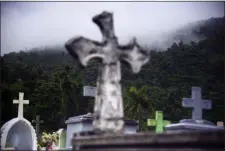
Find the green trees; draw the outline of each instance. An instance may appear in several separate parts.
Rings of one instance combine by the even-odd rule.
[[[217,20],[217,24],[208,23],[204,28],[200,28],[198,32],[205,36],[205,39],[198,42],[191,42],[189,45],[182,42],[173,45],[165,51],[151,51],[151,57],[150,62],[143,67],[140,73],[133,76],[129,68],[122,68],[122,81],[125,114],[126,118],[140,120],[140,126],[141,130],[147,130],[146,118],[154,118],[155,110],[161,110],[164,114],[164,118],[176,122],[183,118],[190,118],[191,110],[182,107],[181,102],[183,97],[191,97],[191,86],[198,86],[203,88],[203,99],[212,99],[213,109],[209,111],[204,111],[204,118],[213,122],[224,119],[223,115],[224,109],[224,34],[224,24]],[[52,131],[64,126],[64,122],[68,117],[87,113],[93,108],[93,101],[88,102],[83,96],[83,83],[88,84],[95,85],[97,76],[97,70],[98,64],[94,61],[90,63],[87,68],[83,70],[79,70],[73,59],[67,54],[47,48],[46,50],[42,51],[23,52],[7,54],[1,57],[1,116],[2,114],[1,125],[17,115],[17,106],[12,104],[12,100],[18,98],[18,92],[25,92],[25,99],[30,99],[30,104],[24,107],[24,116],[31,121],[38,113],[44,122],[41,126],[41,130]]]
[[[149,115],[154,115],[155,110],[154,109],[152,105],[153,104],[151,98],[150,100],[148,93],[151,92],[147,90],[149,90],[149,87],[147,86],[140,87],[138,88],[134,86],[132,86],[126,88],[123,94],[124,96],[124,105],[125,117],[129,119],[134,119],[139,120],[140,128],[140,130],[145,130],[147,126],[146,123],[146,119],[147,119]]]

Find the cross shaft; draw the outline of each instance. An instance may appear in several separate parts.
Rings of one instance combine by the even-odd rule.
[[[36,123],[36,132],[38,136],[38,140],[40,137],[40,123],[43,123],[43,120],[40,120],[40,115],[36,115],[36,120],[32,120],[33,123]]]

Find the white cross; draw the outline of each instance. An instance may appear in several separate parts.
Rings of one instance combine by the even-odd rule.
[[[88,86],[84,86],[83,91],[83,96],[90,96],[95,97],[96,95],[96,87]]]
[[[193,107],[192,114],[192,119],[195,120],[202,120],[202,109],[211,109],[211,100],[202,100],[201,88],[197,87],[192,87],[192,98],[183,98],[182,102],[182,106],[185,107]]]
[[[24,94],[25,93],[19,92],[19,100],[13,100],[13,104],[19,104],[18,111],[18,118],[21,118],[19,119],[23,118],[23,104],[29,104],[29,100],[23,100]]]

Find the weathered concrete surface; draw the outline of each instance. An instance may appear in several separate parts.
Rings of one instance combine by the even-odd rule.
[[[202,132],[182,132],[184,131],[178,132],[157,134],[153,133],[141,133],[126,135],[120,134],[122,135],[117,135],[99,136],[95,135],[91,136],[84,136],[76,137],[72,140],[73,144],[73,150],[80,150],[82,151],[87,149],[92,150],[98,151],[101,149],[106,150],[128,150],[132,149],[137,150],[149,149],[158,150],[170,150],[168,149],[177,150],[179,149],[184,150],[194,149],[199,150],[224,150],[224,131]]]

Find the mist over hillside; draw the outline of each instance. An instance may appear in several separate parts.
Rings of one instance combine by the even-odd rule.
[[[209,37],[218,32],[217,30],[222,28],[223,26],[224,28],[224,23],[225,17],[222,18],[211,18],[207,20],[201,20],[196,22],[192,22],[185,25],[179,28],[175,29],[171,31],[160,33],[160,35],[156,35],[154,40],[150,41],[152,40],[149,41],[149,45],[146,46],[150,48],[150,49],[154,49],[163,51],[170,47],[173,43],[174,43],[178,44],[181,40],[184,44],[189,44],[193,41],[194,42],[199,42],[199,41]],[[141,39],[143,40],[139,42],[143,44],[146,43],[147,43],[148,39],[146,38],[147,39]]]
[[[192,22],[173,30],[165,32],[159,32],[159,34],[156,34],[148,33],[145,35],[138,35],[137,38],[138,42],[145,48],[147,48],[151,50],[154,49],[154,50],[163,51],[167,50],[173,43],[177,43],[177,44],[181,41],[185,44],[190,44],[191,41],[196,42],[197,42],[206,38],[216,33],[218,28],[219,29],[224,26],[224,17],[222,18],[211,18],[207,20],[201,20],[196,22]],[[33,52],[36,51],[44,52],[48,51],[50,52],[59,51],[66,51],[64,44],[67,40],[66,38],[64,43],[59,43],[56,45],[50,45],[42,46],[26,50],[20,50],[23,51]],[[127,39],[125,42],[120,40],[120,36],[119,39],[119,43],[123,45],[127,43],[127,42],[132,39]]]

